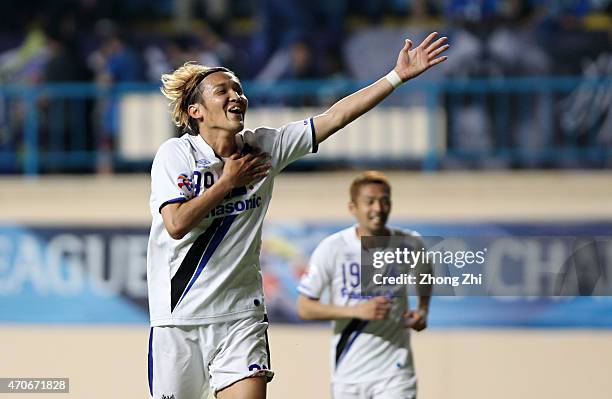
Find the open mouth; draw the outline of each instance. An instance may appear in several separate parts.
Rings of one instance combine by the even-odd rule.
[[[239,106],[232,106],[227,110],[228,114],[230,114],[234,115],[238,117],[242,120],[244,117],[244,113],[243,109]]]
[[[380,216],[372,216],[369,218],[371,222],[377,223],[381,223],[383,222],[383,218]]]

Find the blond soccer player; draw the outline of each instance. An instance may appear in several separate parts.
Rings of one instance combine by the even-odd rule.
[[[267,337],[267,322],[259,261],[262,223],[270,201],[274,179],[290,162],[315,151],[321,142],[378,104],[398,86],[446,59],[442,54],[448,47],[445,36],[436,40],[437,33],[431,33],[416,49],[408,39],[399,53],[395,68],[376,82],[342,99],[322,114],[276,128],[243,129],[248,102],[237,75],[224,68],[212,68],[190,63],[162,77],[162,91],[170,101],[174,123],[186,131],[181,137],[171,139],[160,146],[152,165],[150,208],[152,219],[147,258],[147,274],[151,328],[149,342],[149,385],[151,398],[196,399],[206,397],[210,388],[221,399],[241,398],[258,399],[266,397],[266,384],[273,376]]]

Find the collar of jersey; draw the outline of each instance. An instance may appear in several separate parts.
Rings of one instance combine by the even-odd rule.
[[[347,230],[345,236],[348,242],[360,244],[361,242],[360,237],[359,237],[357,232],[358,224],[354,224],[353,226],[348,229]],[[391,234],[391,236],[395,236],[397,235],[395,229],[391,228],[387,226]]]
[[[202,136],[198,135],[194,137],[194,139],[195,145],[202,151],[207,159],[213,159],[218,158],[216,159],[223,160],[220,156],[216,154],[212,147],[204,140]]]
[[[357,232],[358,224],[355,224],[349,228],[345,233],[345,239],[350,243],[354,245],[360,245],[361,241],[359,236]]]
[[[225,159],[218,154],[217,154],[211,146],[204,140],[202,136],[198,135],[194,138],[195,145],[204,153],[207,158],[216,158],[222,161]],[[243,138],[240,134],[236,134],[236,143],[240,151],[243,145]]]

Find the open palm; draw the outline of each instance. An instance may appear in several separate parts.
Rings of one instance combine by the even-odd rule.
[[[406,39],[404,47],[400,51],[396,65],[395,70],[403,81],[413,78],[435,65],[446,60],[446,56],[439,55],[449,48],[449,44],[445,44],[447,37],[442,37],[434,41],[438,34],[436,31],[427,36],[419,46],[412,50],[412,40]]]

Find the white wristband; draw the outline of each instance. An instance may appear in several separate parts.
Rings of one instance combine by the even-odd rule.
[[[403,83],[400,77],[395,70],[391,70],[385,77],[390,84],[391,84],[394,89],[401,85]]]

